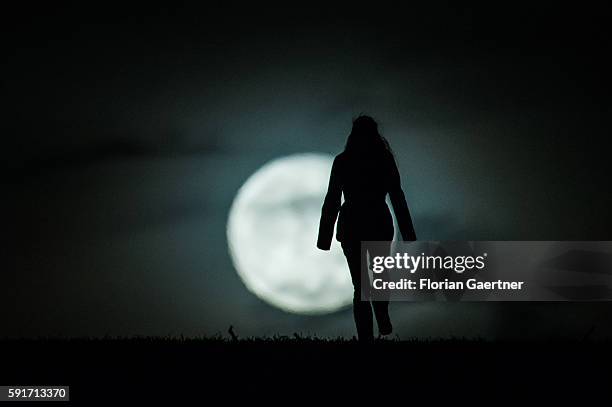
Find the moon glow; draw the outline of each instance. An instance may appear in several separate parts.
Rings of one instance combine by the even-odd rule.
[[[322,251],[316,248],[320,211],[326,191],[333,158],[329,155],[309,153],[287,156],[268,162],[249,177],[239,190],[230,209],[227,227],[227,236],[230,255],[237,271],[247,288],[257,296],[270,304],[289,312],[305,314],[317,314],[333,312],[349,304],[352,300],[352,285],[346,261],[339,245],[334,242],[330,251]]]

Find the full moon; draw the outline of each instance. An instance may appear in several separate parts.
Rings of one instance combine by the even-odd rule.
[[[321,208],[326,191],[333,157],[323,154],[308,153],[282,157],[267,163],[249,177],[239,190],[230,209],[227,227],[227,236],[230,255],[240,277],[249,290],[263,300],[285,311],[304,314],[319,314],[333,312],[349,304],[352,300],[352,285],[346,261],[339,244],[333,243],[330,251],[322,251],[316,248],[317,235]]]

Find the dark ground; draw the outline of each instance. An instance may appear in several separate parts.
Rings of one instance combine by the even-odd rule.
[[[366,346],[353,341],[308,339],[299,337],[246,340],[161,338],[5,340],[0,344],[1,372],[0,382],[4,385],[69,385],[72,402],[115,402],[121,399],[146,400],[195,399],[205,404],[220,395],[222,404],[233,404],[242,400],[287,403],[295,399],[326,404],[331,394],[343,401],[373,399],[378,406],[390,398],[399,398],[410,404],[417,398],[435,406],[438,402],[483,401],[495,406],[510,401],[532,402],[575,401],[583,405],[610,397],[610,370],[612,358],[610,342],[496,343],[469,340],[392,341]]]

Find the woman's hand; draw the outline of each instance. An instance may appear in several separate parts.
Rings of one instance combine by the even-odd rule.
[[[321,242],[317,242],[317,248],[324,251],[328,251],[330,250],[330,246],[327,246],[325,245]]]

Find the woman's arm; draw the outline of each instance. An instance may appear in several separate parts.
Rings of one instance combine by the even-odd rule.
[[[331,242],[333,238],[334,227],[341,204],[342,186],[339,171],[340,166],[338,156],[334,160],[331,171],[327,193],[322,207],[317,244],[318,249],[329,250],[331,246]]]
[[[391,157],[391,180],[389,192],[390,198],[401,234],[404,241],[413,241],[417,240],[411,217],[404,193],[401,187],[401,181],[398,169],[394,159]]]

